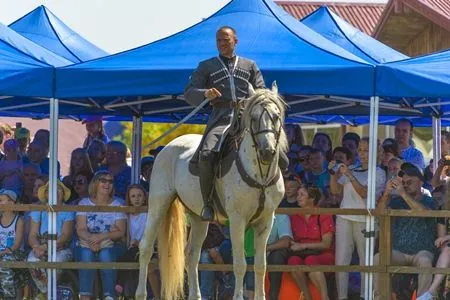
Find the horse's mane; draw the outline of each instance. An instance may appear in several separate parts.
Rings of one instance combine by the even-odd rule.
[[[280,112],[280,119],[283,124],[287,105],[283,98],[278,94],[269,89],[257,89],[254,94],[245,100],[245,107],[241,119],[241,128],[249,128],[250,124],[251,117],[251,113],[254,107],[258,105],[262,105],[271,103],[275,104],[278,108]],[[282,151],[287,152],[289,149],[287,138],[284,130],[280,130],[279,145]]]

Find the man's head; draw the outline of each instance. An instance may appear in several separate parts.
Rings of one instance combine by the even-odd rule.
[[[37,164],[28,163],[24,165],[23,170],[23,174],[24,184],[25,188],[33,190],[35,182],[37,178],[41,173],[40,168]]]
[[[320,150],[315,148],[313,149],[312,149],[309,155],[309,161],[310,167],[313,172],[319,172],[323,171],[324,162],[325,158],[324,153]]]
[[[7,160],[17,160],[19,156],[19,146],[18,142],[14,139],[8,139],[4,144],[4,150],[6,157]]]
[[[350,150],[348,148],[344,147],[336,147],[333,151],[333,159],[341,162],[348,166],[349,165],[351,164],[352,158],[352,154]]]
[[[442,156],[450,155],[450,132],[446,131],[441,131],[441,152]]]
[[[299,187],[301,186],[301,182],[299,178],[298,177],[293,175],[289,175],[289,176],[284,178],[285,192],[285,197],[292,199],[293,197],[295,200]]]
[[[236,37],[236,32],[232,27],[226,26],[222,26],[224,27],[219,28],[217,32],[216,33],[216,42],[217,48],[220,54],[221,55],[227,57],[231,57],[234,55],[235,47],[238,42],[237,35]]]
[[[349,132],[345,133],[342,139],[342,146],[348,149],[352,154],[352,161],[356,159],[358,155],[358,149],[360,140],[360,136],[356,133],[352,132]]]
[[[117,141],[112,141],[108,143],[107,142],[106,151],[106,164],[110,166],[117,165],[125,164],[126,162],[127,148],[125,144],[121,142]]]
[[[422,171],[417,167],[413,164],[409,163],[403,163],[400,171],[398,175],[402,178],[403,187],[406,193],[407,194],[413,197],[421,194],[421,190],[424,180],[424,176]]]
[[[411,121],[405,118],[404,118],[397,120],[395,127],[395,139],[398,143],[401,149],[408,147],[412,138],[413,134],[413,125]]]
[[[16,128],[15,131],[14,137],[17,141],[19,144],[20,150],[25,151],[30,141],[30,132],[27,128],[21,127],[20,128]]]
[[[47,150],[48,150],[47,146],[44,141],[34,139],[29,145],[27,150],[27,154],[29,159],[31,163],[37,164],[39,165],[44,160],[47,155]]]

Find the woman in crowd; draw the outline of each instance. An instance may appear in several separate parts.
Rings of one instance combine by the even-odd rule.
[[[302,130],[300,124],[285,124],[284,128],[288,142],[289,146],[296,145],[300,147],[304,145],[305,141]]]
[[[80,201],[85,198],[89,197],[89,184],[93,178],[93,174],[89,172],[78,172],[74,177],[73,185],[73,189],[76,195],[76,196],[69,204],[72,205],[78,205],[79,201]]]
[[[106,143],[100,140],[93,140],[87,149],[88,154],[91,165],[94,172],[98,170],[103,166],[105,162],[106,152]]]
[[[74,186],[75,175],[81,172],[88,173],[92,179],[93,172],[89,157],[86,150],[82,148],[77,148],[72,151],[70,163],[70,167],[69,174],[63,178],[63,182],[66,186],[70,188],[72,193],[70,200],[74,200],[80,196],[75,193]]]
[[[368,178],[369,146],[369,138],[365,137],[360,140],[358,151],[361,166],[351,170],[344,164],[339,164],[335,173],[331,175],[330,187],[332,195],[341,195],[342,199],[340,208],[357,208],[366,209]],[[363,232],[365,229],[365,216],[338,215],[336,219],[336,265],[350,265],[355,245],[359,256],[360,265],[364,265],[365,257],[365,240]],[[340,272],[336,274],[338,293],[338,299],[348,299],[348,273],[344,272]],[[381,168],[377,167],[376,174],[376,194],[377,200],[383,191],[386,179],[385,173]],[[336,160],[329,163],[329,169],[334,169],[336,165]],[[364,295],[364,284],[361,284],[361,295]],[[364,282],[363,275],[361,281]]]
[[[47,211],[34,211],[30,213],[31,219],[30,233],[28,238],[29,244],[32,249],[28,257],[29,262],[47,261],[48,224],[48,215]],[[56,259],[57,262],[64,262],[72,260],[72,251],[69,246],[73,236],[74,222],[74,213],[70,212],[56,212],[56,225],[57,233],[56,248],[57,246]],[[30,269],[31,276],[40,293],[37,299],[47,299],[47,273],[46,269]],[[62,182],[58,181],[57,186],[57,204],[61,205],[63,201],[67,201],[70,197],[70,191]],[[43,203],[48,203],[49,195],[49,187],[48,183],[39,188],[38,193],[39,200]],[[57,278],[62,274],[62,269],[57,269]]]
[[[142,239],[147,222],[147,215],[146,211],[141,213],[131,213],[128,217],[128,251],[118,260],[124,262],[139,262],[139,243]],[[118,278],[116,287],[116,291],[121,294],[123,293],[125,297],[133,297],[137,287],[139,274],[137,270],[121,270],[118,274]],[[141,185],[137,184],[133,184],[128,187],[126,198],[127,205],[135,207],[141,207],[147,204],[147,193]],[[149,266],[147,278],[154,296],[154,299],[160,299],[160,286],[158,272]]]
[[[83,144],[83,148],[87,149],[90,145],[92,141],[97,140],[99,140],[105,143],[105,144],[109,142],[109,138],[108,137],[105,133],[103,125],[103,121],[101,116],[91,116],[83,120],[82,124],[85,124],[87,133],[87,135]]]
[[[321,150],[325,155],[325,157],[327,161],[331,161],[333,158],[333,152],[332,154],[333,149],[332,142],[330,137],[328,134],[321,132],[317,132],[314,136],[312,143],[312,147]]]
[[[126,226],[126,215],[123,213],[116,213],[82,212],[78,212],[77,217],[78,253],[77,257],[82,262],[115,262],[124,252],[124,245]],[[84,199],[79,202],[79,206],[120,206],[120,202],[114,197],[113,175],[107,171],[97,171],[89,186],[89,197]],[[93,298],[93,283],[95,278],[96,270],[86,269],[80,269],[79,274],[80,292],[81,300]],[[102,281],[103,293],[104,299],[115,299],[116,270],[110,270],[102,269],[100,272]]]
[[[23,246],[24,226],[24,222],[22,218],[17,212],[11,211],[4,211],[0,216],[0,261],[4,262],[11,261],[23,261],[26,257]],[[28,280],[28,270],[24,269],[15,269],[0,267],[0,299],[14,299],[18,296]],[[15,192],[10,190],[0,189],[0,205],[12,205],[17,203],[17,196]]]
[[[292,253],[288,260],[288,265],[334,265],[334,239],[335,227],[332,215],[291,215],[290,218],[293,236],[293,240],[290,247]],[[310,187],[303,185],[298,191],[298,205],[303,208],[312,208],[316,206],[321,197],[321,193],[318,187]],[[322,300],[329,300],[326,279],[323,272],[309,272],[308,277],[314,284],[320,292]],[[291,275],[303,293],[305,300],[312,300],[307,283],[307,278],[304,272],[300,271],[293,271]]]

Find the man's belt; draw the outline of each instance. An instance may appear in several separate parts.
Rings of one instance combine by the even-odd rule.
[[[220,102],[212,102],[213,109],[214,108],[220,109],[223,108],[235,108],[238,106],[242,107],[243,105],[243,101],[235,102],[237,101],[225,101],[227,102],[222,101]]]

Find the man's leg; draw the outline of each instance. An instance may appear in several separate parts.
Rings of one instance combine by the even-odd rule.
[[[282,272],[270,272],[269,275],[270,284],[269,299],[272,300],[277,300],[280,289],[282,276]],[[288,257],[289,253],[288,254],[288,249],[280,249],[271,252],[267,258],[267,265],[283,265],[287,264]]]
[[[403,266],[408,265],[408,256],[396,250],[392,250],[391,260],[391,264],[395,266]],[[379,273],[375,273],[374,276],[374,299],[376,300],[380,299],[379,284]],[[375,266],[379,265],[380,261],[379,253],[374,256],[374,264]]]
[[[215,177],[214,170],[214,162],[216,158],[216,153],[210,150],[202,150],[200,153],[199,160],[200,182],[201,191],[204,205],[201,213],[201,217],[203,221],[214,221],[214,212],[211,201],[212,194],[212,190]]]
[[[421,250],[423,251],[420,251],[413,257],[412,264],[417,267],[423,268],[432,267],[432,264],[434,256],[431,252],[425,250]],[[427,291],[431,284],[433,276],[432,274],[427,274],[421,273],[423,274],[418,274],[418,284],[417,295],[420,296]]]

